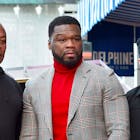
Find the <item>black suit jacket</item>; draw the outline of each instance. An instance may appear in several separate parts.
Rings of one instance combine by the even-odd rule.
[[[0,68],[0,140],[17,140],[19,139],[20,127],[21,122],[22,104],[22,91],[20,86],[14,79],[10,77],[6,74],[5,73],[1,67]]]
[[[128,100],[130,113],[130,131],[131,139],[129,140],[140,140],[140,86],[137,87],[129,91],[126,95]]]

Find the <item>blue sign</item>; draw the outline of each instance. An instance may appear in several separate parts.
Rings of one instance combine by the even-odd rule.
[[[134,65],[133,46],[133,27],[131,26],[122,25],[113,23],[105,22],[101,22],[93,27],[91,31],[88,34],[88,41],[92,42],[93,55],[93,59],[100,59],[105,62],[108,66],[114,69],[115,73],[116,73],[120,76],[134,76]]]

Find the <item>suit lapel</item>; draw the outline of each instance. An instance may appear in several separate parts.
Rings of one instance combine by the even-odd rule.
[[[89,77],[89,73],[90,69],[87,64],[86,67],[84,63],[77,69],[75,78],[74,79],[71,95],[70,99],[69,110],[68,117],[68,121],[67,125],[69,125],[72,119],[73,118],[76,111],[77,110],[82,96],[85,88],[87,84]],[[42,111],[45,115],[45,122],[50,131],[51,135],[53,133],[52,130],[52,114],[51,97],[51,93],[52,81],[54,73],[54,69],[50,69],[49,73],[48,70],[44,75],[43,74],[41,78],[42,80],[40,82],[43,86],[40,93],[40,101],[42,105]],[[43,88],[43,93],[42,91]]]
[[[76,70],[76,75],[74,79],[73,86],[71,94],[69,106],[68,121],[67,126],[69,125],[72,119],[73,118],[76,111],[77,110],[80,103],[81,98],[83,94],[85,88],[87,84],[89,77],[89,73],[90,69],[87,64],[86,67],[84,63],[78,68],[77,72]]]

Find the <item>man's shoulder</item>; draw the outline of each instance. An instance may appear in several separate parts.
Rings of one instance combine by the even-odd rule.
[[[4,76],[3,74],[5,81],[12,83],[17,84],[19,83],[10,75],[6,73],[4,73]]]
[[[128,99],[132,97],[133,96],[140,96],[140,85],[128,91],[126,95]]]
[[[108,67],[107,69],[104,67],[100,65],[89,62],[83,62],[83,67],[88,69],[93,73],[95,73],[100,74],[105,76],[106,74],[106,76],[110,75],[114,73],[114,70]]]
[[[26,82],[26,84],[31,85],[35,85],[39,83],[41,83],[42,80],[46,79],[51,75],[53,75],[51,74],[55,71],[54,70],[53,66],[48,66],[50,67],[47,67],[44,71],[37,75],[33,77]]]
[[[129,107],[132,108],[136,107],[138,105],[139,107],[140,103],[140,85],[136,87],[127,92],[126,96],[129,104]]]

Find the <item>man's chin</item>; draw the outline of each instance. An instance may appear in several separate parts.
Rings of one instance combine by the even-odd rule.
[[[62,64],[69,68],[71,68],[75,66],[79,61],[74,59],[70,59],[66,61],[61,62],[64,63]]]
[[[67,63],[72,62],[78,60],[74,57],[68,57],[68,58],[63,61],[65,62],[69,62]]]
[[[80,56],[74,57],[65,57],[67,56],[60,57],[55,53],[53,51],[53,55],[56,60],[60,63],[69,68],[71,68],[75,66],[81,59],[82,57],[82,52]]]

